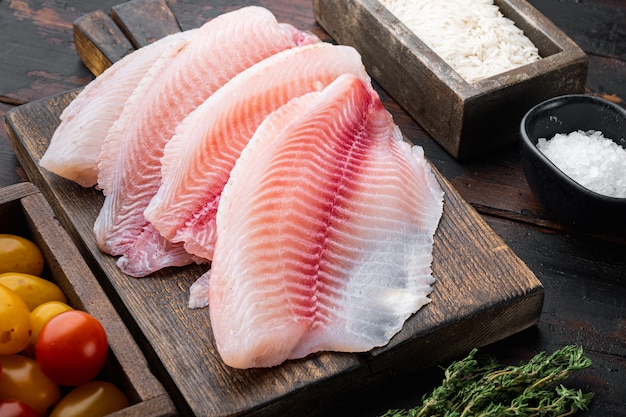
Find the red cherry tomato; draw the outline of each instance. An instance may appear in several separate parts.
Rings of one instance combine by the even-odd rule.
[[[100,322],[88,313],[77,310],[72,310],[61,313],[49,320],[42,328],[36,343],[35,352],[36,358],[44,374],[60,385],[69,386],[76,386],[89,381],[96,377],[103,367],[108,353],[108,344],[105,330]]]
[[[0,417],[41,417],[34,409],[27,404],[21,401],[12,399],[0,399]]]

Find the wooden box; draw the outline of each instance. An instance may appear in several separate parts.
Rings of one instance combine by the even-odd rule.
[[[38,245],[44,255],[45,263],[44,277],[56,283],[64,292],[71,306],[89,313],[101,321],[106,330],[109,343],[109,354],[102,374],[97,378],[113,382],[129,397],[130,406],[112,415],[119,417],[170,416],[177,415],[173,403],[161,384],[151,372],[146,359],[107,296],[83,259],[81,254],[68,235],[58,222],[48,202],[32,183],[21,183],[0,189],[0,233],[16,234],[30,239]]]
[[[542,60],[469,84],[377,0],[313,0],[314,15],[321,26],[339,43],[353,46],[362,54],[364,63],[372,76],[443,148],[456,158],[464,159],[480,155],[517,140],[520,121],[526,111],[536,104],[548,98],[564,94],[584,92],[587,74],[587,56],[570,38],[524,0],[494,0],[502,14],[513,21],[538,48]]]

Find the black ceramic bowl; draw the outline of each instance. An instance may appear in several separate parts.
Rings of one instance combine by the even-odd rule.
[[[584,187],[566,175],[551,162],[536,146],[540,138],[551,139],[556,133],[567,134],[579,130],[586,131],[590,130],[601,131],[606,138],[610,138],[626,149],[626,109],[599,97],[583,95],[566,95],[547,100],[537,105],[528,111],[521,121],[521,150],[523,167],[529,186],[539,201],[553,217],[569,227],[587,232],[626,234],[626,198],[609,197],[592,191]]]

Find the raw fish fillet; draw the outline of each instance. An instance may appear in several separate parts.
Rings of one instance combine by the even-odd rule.
[[[319,351],[359,352],[386,344],[402,327],[406,319],[428,302],[434,278],[431,271],[433,237],[443,210],[443,193],[423,155],[423,148],[403,142],[401,133],[373,90],[357,77],[347,74],[340,77],[312,100],[307,95],[291,102],[269,117],[259,128],[237,162],[223,191],[217,214],[217,239],[209,283],[209,304],[211,325],[219,354],[227,365],[238,368],[269,367]],[[304,110],[300,100],[310,100]]]
[[[321,90],[343,73],[353,73],[370,84],[370,79],[362,63],[360,55],[353,47],[333,45],[329,43],[317,43],[287,50],[273,56],[251,67],[231,80],[186,118],[177,129],[175,135],[166,145],[162,165],[162,185],[148,206],[144,214],[162,235],[173,242],[183,242],[188,253],[211,260],[215,243],[215,216],[219,203],[221,192],[240,153],[266,116],[293,98],[312,91]]]
[[[208,289],[210,277],[210,269],[202,275],[190,286],[189,291],[188,308],[193,309],[204,308],[208,306],[209,297],[208,294]]]
[[[169,35],[127,55],[115,63],[83,88],[73,101],[66,107],[60,116],[60,122],[51,139],[50,144],[40,161],[40,165],[47,170],[77,183],[85,187],[93,187],[97,182],[97,166],[102,145],[109,129],[122,112],[126,100],[152,65],[169,49],[182,47],[196,29]]]
[[[251,6],[218,16],[201,27],[167,68],[156,76],[150,88],[137,100],[141,100],[125,125],[115,129],[119,134],[108,135],[100,156],[98,184],[106,196],[104,204],[94,226],[97,241],[101,250],[112,255],[123,255],[118,261],[119,269],[131,276],[144,276],[167,266],[181,266],[200,260],[184,251],[181,245],[172,244],[163,238],[143,216],[143,211],[160,186],[161,180],[161,159],[164,147],[179,123],[194,109],[231,78],[253,64],[280,51],[300,45],[320,41],[315,37],[302,32],[287,24],[279,24],[268,9]]]

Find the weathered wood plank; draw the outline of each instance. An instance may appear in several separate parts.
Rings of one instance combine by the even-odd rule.
[[[533,0],[527,0],[532,4],[565,32],[584,50],[589,54],[615,58],[626,59],[626,45],[624,41],[624,24],[626,17],[626,4],[622,1],[616,0],[574,2],[564,2]],[[584,20],[578,17],[584,16]]]
[[[167,35],[179,32],[180,28],[175,17],[164,0],[134,0],[113,7],[111,11],[111,16],[127,37],[135,48],[139,48],[162,38]]]
[[[6,131],[5,124],[1,122],[0,127],[0,187],[4,187],[27,180],[26,176],[18,161],[9,141]],[[4,116],[9,109],[13,108],[13,106],[5,105],[0,103],[0,118],[4,121]]]
[[[2,59],[0,59],[0,102],[16,105],[64,92],[87,84],[93,77],[78,57],[72,39],[72,23],[80,17],[97,9],[108,10],[120,0],[84,0],[73,2],[54,2],[42,0],[27,0],[15,2],[0,1],[0,45],[2,45]]]
[[[83,62],[96,77],[106,69],[132,51],[170,34],[180,31],[177,21],[165,1],[161,0],[134,0],[114,6],[111,10],[110,15],[101,10],[97,10],[74,21],[73,30],[77,53]]]
[[[626,105],[626,85],[623,81],[623,76],[626,65],[626,44],[625,40],[626,2],[619,0],[600,0],[580,2],[560,2],[541,0],[527,0],[535,7],[564,31],[589,55],[589,71],[587,85],[589,91],[593,94],[604,95],[610,100]]]
[[[96,76],[100,74],[114,63],[120,60],[126,55],[134,50],[133,46],[125,34],[116,24],[110,16],[101,10],[100,9],[81,17],[74,22],[73,31],[76,50],[82,61],[91,72]]]

